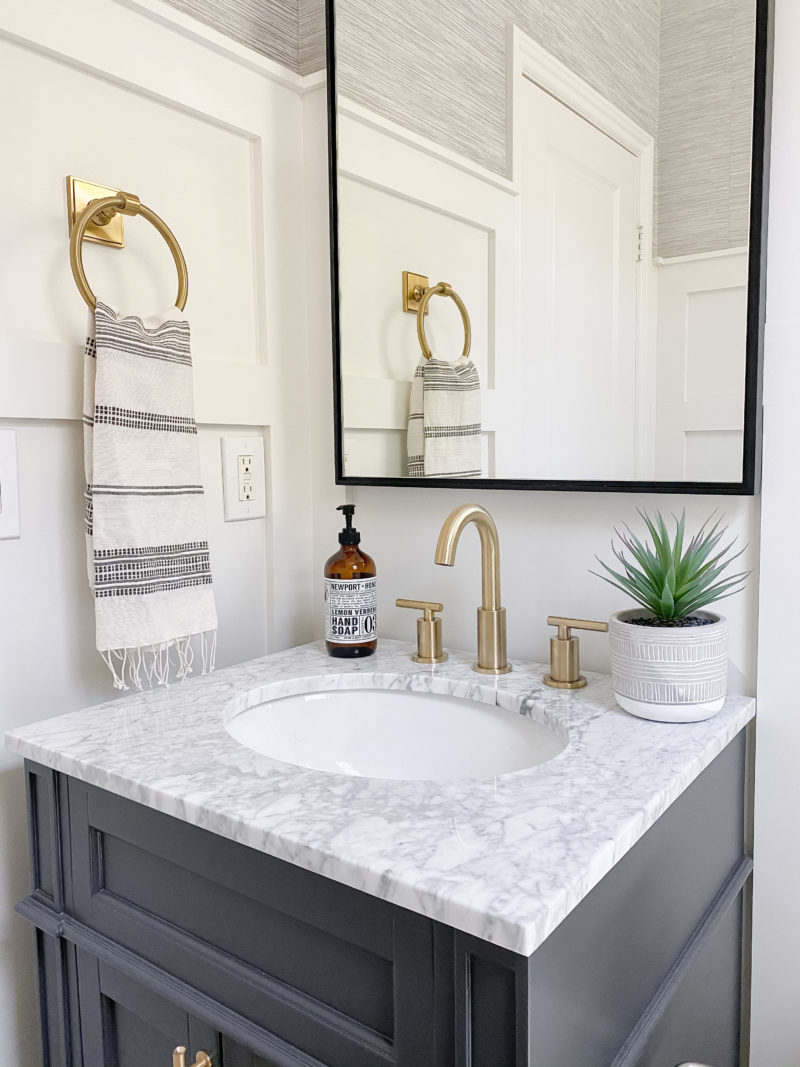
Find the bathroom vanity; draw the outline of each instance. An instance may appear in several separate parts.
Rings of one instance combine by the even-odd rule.
[[[755,705],[748,697],[730,697],[719,716],[704,723],[677,726],[635,719],[618,710],[604,675],[574,694],[545,688],[542,665],[520,665],[498,680],[478,677],[460,652],[433,669],[412,664],[405,645],[384,640],[371,660],[333,664],[318,643],[10,732],[6,745],[27,759],[33,889],[18,910],[35,926],[46,1064],[169,1066],[174,1046],[207,1052],[216,1066],[449,1067],[671,1067],[688,1059],[725,1067],[747,1062],[740,1040],[750,874],[746,806],[747,736]],[[522,716],[557,739],[538,765],[491,777],[459,778],[458,759],[470,760],[469,742],[455,735],[448,778],[380,778],[312,769],[272,759],[233,737],[236,719],[287,697],[350,690],[459,698],[467,711]],[[441,750],[433,709],[429,731],[408,706],[420,752]]]

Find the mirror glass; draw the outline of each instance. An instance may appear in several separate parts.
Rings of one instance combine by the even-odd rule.
[[[748,320],[748,277],[758,279],[759,248],[750,269],[751,187],[754,117],[763,103],[754,77],[759,0],[451,0],[412,9],[396,0],[333,0],[336,87],[339,325],[337,428],[341,479],[469,478],[520,481],[652,483],[746,486],[747,415],[753,403],[748,362],[757,358],[757,331]],[[415,295],[444,282],[451,288],[430,295],[421,327],[433,359],[423,357],[416,312],[404,310],[405,271],[424,277]],[[472,337],[465,360],[465,324],[456,295],[462,300]]]

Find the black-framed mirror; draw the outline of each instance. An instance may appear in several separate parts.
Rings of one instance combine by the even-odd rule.
[[[455,0],[412,14],[396,1],[327,0],[336,475],[339,484],[499,488],[753,494],[759,483],[771,27],[770,0],[622,0],[586,1],[507,0],[491,5]],[[425,315],[413,310],[430,288]]]

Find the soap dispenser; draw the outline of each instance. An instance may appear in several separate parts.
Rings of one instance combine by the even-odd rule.
[[[352,526],[355,505],[345,504],[336,509],[344,513],[345,525],[339,535],[340,549],[326,561],[324,570],[325,624],[326,647],[330,656],[348,658],[364,657],[373,654],[377,645],[376,616],[377,601],[376,568],[374,560],[360,549],[360,532]]]

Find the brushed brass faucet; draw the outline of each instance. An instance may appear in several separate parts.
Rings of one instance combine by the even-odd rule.
[[[455,508],[445,519],[439,535],[434,558],[436,565],[454,566],[457,545],[463,529],[470,523],[474,523],[478,529],[481,545],[481,605],[477,613],[477,661],[472,668],[480,673],[497,675],[507,673],[513,669],[507,660],[506,643],[506,613],[500,602],[499,542],[496,526],[490,514],[481,506],[472,504]]]

